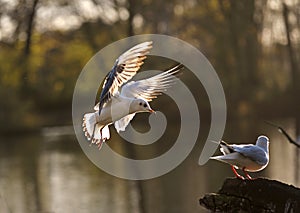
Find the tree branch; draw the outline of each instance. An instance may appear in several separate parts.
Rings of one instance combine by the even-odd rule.
[[[299,148],[300,148],[300,144],[296,142],[296,141],[292,139],[290,135],[281,127],[275,124],[268,121],[265,121],[266,123],[278,129],[279,132],[281,133],[286,137],[289,142],[293,144]]]

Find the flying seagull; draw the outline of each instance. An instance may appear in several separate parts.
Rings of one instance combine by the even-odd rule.
[[[294,140],[292,138],[286,131],[287,130],[285,130],[281,127],[275,124],[268,121],[265,121],[266,123],[278,129],[278,131],[286,137],[289,142],[295,145],[299,148],[300,148],[300,144],[298,143]]]
[[[100,96],[100,100],[94,108],[94,112],[85,114],[83,118],[83,131],[88,140],[97,145],[99,149],[101,148],[103,143],[110,138],[109,125],[114,124],[117,132],[124,131],[128,124],[134,117],[136,113],[143,112],[154,112],[154,110],[150,107],[149,102],[165,91],[173,85],[177,79],[174,75],[178,73],[183,66],[184,65],[179,64],[161,73],[149,78],[137,81],[130,81],[140,68],[147,55],[152,47],[152,41],[148,41],[135,46],[123,53],[116,61],[111,71],[106,75]]]
[[[268,164],[269,160],[269,141],[268,137],[261,135],[263,136],[259,136],[256,142],[256,145],[251,144],[237,145],[230,145],[223,141],[220,142],[220,147],[221,145],[220,151],[224,154],[220,156],[216,156],[209,158],[212,159],[217,160],[231,165],[232,170],[237,178],[244,179],[244,177],[237,173],[236,169],[241,169],[245,174],[247,179],[252,179],[250,175],[246,171],[255,172],[263,170]]]

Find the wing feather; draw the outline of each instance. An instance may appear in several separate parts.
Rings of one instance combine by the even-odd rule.
[[[159,95],[160,95],[169,88],[175,83],[177,79],[174,75],[178,73],[183,67],[183,64],[179,64],[166,71],[149,78],[137,81],[132,81],[124,85],[121,90],[121,95],[124,96],[132,98],[142,98],[149,102],[150,101],[151,101]]]
[[[149,51],[152,47],[152,41],[147,41],[149,42],[144,42],[133,47],[122,54],[116,61],[112,69],[105,78],[104,82],[100,96],[99,113],[104,103],[108,102],[111,98],[113,96],[117,94],[121,86],[132,78],[140,68],[144,62],[142,61],[146,59],[146,55],[150,52]]]
[[[260,164],[262,164],[266,163],[267,159],[266,157],[267,153],[261,148],[255,145],[251,145],[253,144],[249,145],[231,145],[231,146],[235,151],[252,160]]]

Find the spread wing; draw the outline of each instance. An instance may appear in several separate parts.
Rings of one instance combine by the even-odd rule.
[[[144,42],[133,47],[122,54],[116,61],[111,71],[106,75],[100,97],[99,107],[100,111],[104,103],[108,102],[111,98],[111,97],[118,93],[119,88],[125,83],[133,77],[140,68],[146,58],[146,56],[149,52],[152,47],[152,41],[147,41],[149,42]]]
[[[132,98],[142,98],[149,102],[150,101],[155,98],[163,92],[165,91],[173,85],[177,79],[177,78],[173,76],[178,73],[183,66],[182,64],[179,64],[168,70],[149,78],[137,81],[132,81],[124,85],[121,90],[121,95],[124,96]]]

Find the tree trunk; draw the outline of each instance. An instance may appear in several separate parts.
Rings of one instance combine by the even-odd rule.
[[[199,200],[200,205],[214,212],[300,212],[300,189],[293,186],[282,183],[278,181],[260,178],[254,180],[226,179],[221,189],[216,193],[211,193],[207,194]]]
[[[133,36],[134,34],[133,21],[134,15],[135,17],[134,1],[132,0],[128,0],[128,8],[127,8],[129,12],[128,25],[128,33],[127,31],[128,36]]]
[[[22,67],[22,72],[20,82],[22,82],[21,87],[21,95],[25,97],[29,96],[31,92],[29,91],[30,89],[28,76],[29,70],[29,59],[31,52],[31,46],[32,38],[34,23],[36,12],[37,5],[39,0],[33,0],[32,5],[28,12],[28,15],[26,12],[26,36],[25,45],[23,51],[23,52],[20,57],[20,67]]]
[[[27,56],[30,54],[31,48],[31,42],[33,29],[35,16],[36,14],[36,8],[39,0],[33,0],[32,6],[30,12],[29,10],[28,19],[26,33],[26,42],[24,50],[24,55]]]

